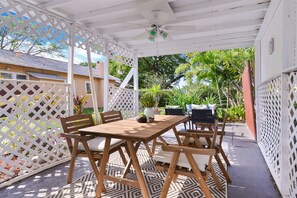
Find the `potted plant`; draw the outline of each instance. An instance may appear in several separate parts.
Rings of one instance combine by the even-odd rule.
[[[158,112],[158,110],[159,104],[161,96],[165,94],[166,93],[162,90],[160,85],[153,85],[152,87],[146,90],[146,93],[151,94],[153,97],[155,101],[155,107]]]
[[[76,114],[82,114],[83,111],[85,106],[87,103],[88,95],[84,95],[86,96],[77,96],[73,98],[74,106],[74,110]]]
[[[146,93],[140,98],[140,102],[142,106],[142,107],[146,108],[144,110],[144,115],[148,118],[146,119],[150,120],[150,118],[154,119],[154,111],[153,107],[155,106],[156,102],[154,99],[153,95],[148,93]]]
[[[136,117],[137,122],[142,123],[146,123],[147,121],[147,117],[142,113],[140,113],[137,118]]]

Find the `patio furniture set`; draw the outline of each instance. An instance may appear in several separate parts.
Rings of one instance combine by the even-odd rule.
[[[167,196],[171,182],[176,180],[178,175],[182,175],[195,178],[198,182],[202,191],[207,198],[213,197],[205,181],[211,176],[218,189],[223,189],[221,182],[212,166],[213,160],[213,156],[218,164],[227,182],[232,182],[219,155],[221,153],[228,166],[230,164],[221,146],[224,134],[225,122],[218,124],[218,121],[202,123],[194,123],[199,129],[193,129],[177,131],[176,126],[189,121],[189,117],[181,114],[175,115],[168,115],[171,113],[166,112],[167,115],[155,115],[155,121],[151,123],[138,123],[135,118],[125,119],[124,121],[120,111],[112,111],[101,113],[102,124],[95,126],[91,115],[76,115],[60,119],[64,130],[62,136],[66,138],[72,156],[71,160],[67,182],[71,184],[76,157],[81,156],[87,156],[89,159],[98,183],[96,191],[96,197],[101,197],[101,193],[106,191],[103,180],[107,180],[138,188],[140,188],[142,196],[146,198],[151,197],[136,153],[143,142],[148,153],[156,162],[156,169],[162,171],[167,171],[167,176],[163,185],[160,197],[165,198]],[[125,167],[121,177],[117,177],[106,174],[106,169],[110,154],[118,150]],[[172,129],[178,144],[169,144],[161,135]],[[127,175],[130,171],[132,165],[138,180],[129,179]],[[155,154],[156,146],[161,144],[161,151]],[[125,148],[127,155],[125,156],[122,148]],[[147,144],[152,141],[152,148]],[[99,171],[97,166],[101,166]]]

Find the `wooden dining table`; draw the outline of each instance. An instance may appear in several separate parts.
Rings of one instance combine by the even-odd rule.
[[[105,189],[103,181],[108,180],[139,188],[141,189],[142,196],[145,198],[150,198],[147,185],[140,167],[140,164],[136,154],[141,142],[147,143],[159,137],[163,142],[165,140],[160,136],[169,130],[173,129],[175,135],[178,143],[180,144],[180,140],[176,130],[176,126],[188,120],[188,116],[164,115],[155,115],[155,120],[151,123],[138,123],[135,118],[132,118],[113,122],[94,126],[85,128],[79,130],[82,135],[90,135],[104,137],[106,138],[104,150],[109,151],[110,146],[111,138],[115,138],[125,140],[127,141],[128,154],[130,158],[126,166],[122,177],[117,177],[106,175],[106,168],[109,158],[109,152],[104,152],[101,161],[99,174],[97,178],[98,182],[96,193],[96,197],[101,197],[101,194]],[[127,174],[130,170],[131,165],[133,165],[137,177],[137,181],[125,178]]]

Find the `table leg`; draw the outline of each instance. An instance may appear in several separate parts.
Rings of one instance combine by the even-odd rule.
[[[129,172],[130,170],[130,168],[132,164],[132,160],[129,149],[126,150],[129,151],[129,155],[130,157],[128,162],[126,166],[125,167],[122,177],[123,178],[125,178]],[[135,146],[135,151],[136,153],[138,149],[141,143],[142,142],[137,142]]]
[[[109,153],[111,138],[106,138],[105,142],[104,151],[107,151],[102,153],[104,154],[103,155],[101,160],[100,169],[98,180],[98,185],[96,191],[96,197],[99,198],[101,197],[101,193],[103,192],[104,188],[104,177],[106,170],[106,166],[108,162],[109,156],[110,153]]]
[[[146,149],[150,157],[153,157],[153,154],[148,144],[149,143],[144,143]]]
[[[160,198],[166,198],[168,193],[169,188],[172,180],[173,179],[176,167],[180,154],[180,153],[181,152],[177,151],[175,152],[174,152],[172,157],[170,165],[168,171],[165,181],[163,185],[163,188],[161,192]]]
[[[130,152],[131,158],[133,165],[134,168],[137,176],[137,180],[139,183],[142,195],[144,198],[148,198],[150,197],[149,194],[147,185],[144,179],[144,177],[142,173],[138,159],[136,155],[136,152],[132,141],[127,141],[128,147]]]
[[[175,126],[174,125],[173,129],[176,139],[179,145],[182,145],[181,141],[179,137],[178,132]]]

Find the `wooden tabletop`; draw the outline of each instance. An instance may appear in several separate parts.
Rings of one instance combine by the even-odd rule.
[[[158,137],[162,134],[171,129],[175,126],[188,120],[187,116],[162,115],[155,115],[155,121],[152,123],[137,123],[136,118],[132,118],[104,124],[94,126],[85,128],[79,130],[82,135],[91,134],[97,136],[116,138],[128,140],[137,141],[148,142]]]

